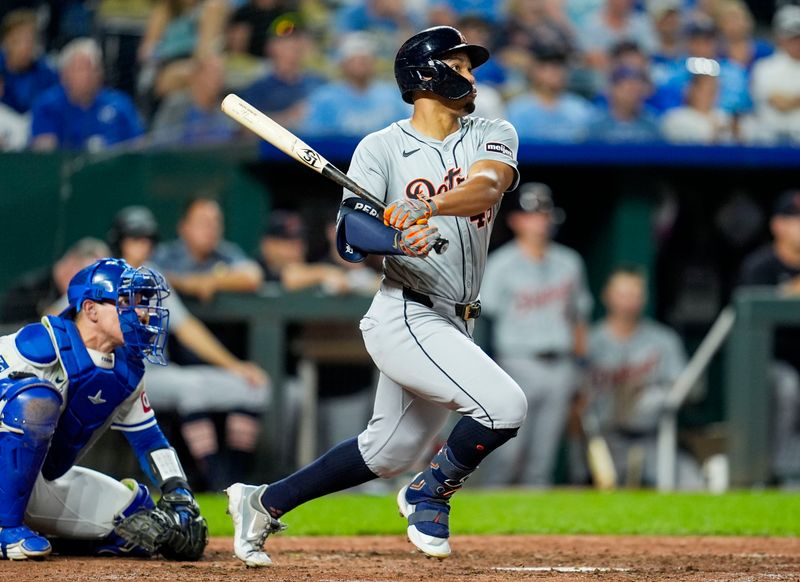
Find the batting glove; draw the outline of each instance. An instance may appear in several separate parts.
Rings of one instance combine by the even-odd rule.
[[[427,198],[421,198],[419,199],[405,199],[392,202],[384,211],[384,222],[387,226],[391,226],[399,230],[403,230],[417,223],[427,221],[430,217],[434,216],[438,213],[438,209],[433,199]]]
[[[440,237],[438,227],[426,223],[421,224],[414,224],[408,228],[397,234],[397,246],[402,250],[405,255],[413,257],[426,257],[433,248],[433,246]]]

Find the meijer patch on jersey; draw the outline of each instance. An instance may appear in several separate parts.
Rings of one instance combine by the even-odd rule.
[[[513,158],[513,153],[511,148],[502,143],[496,142],[488,142],[485,146],[486,150],[491,152],[495,152],[503,154]]]

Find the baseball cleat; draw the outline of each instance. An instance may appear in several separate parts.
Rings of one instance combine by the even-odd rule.
[[[268,485],[255,486],[239,483],[235,483],[225,490],[228,497],[228,504],[227,513],[231,516],[234,523],[234,551],[235,557],[244,562],[247,567],[262,567],[272,565],[272,560],[263,550],[263,545],[269,535],[283,530],[286,526],[265,512],[255,507]]]
[[[446,501],[434,500],[427,500],[412,504],[407,500],[408,485],[398,491],[397,502],[400,514],[408,520],[407,535],[410,542],[420,551],[428,556],[443,559],[448,557],[451,552],[449,541],[449,505]]]
[[[39,559],[44,557],[51,553],[51,545],[47,539],[24,525],[10,528],[6,527],[0,527],[0,559],[18,560],[33,559]]]

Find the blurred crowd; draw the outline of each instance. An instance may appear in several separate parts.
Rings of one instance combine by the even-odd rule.
[[[410,34],[427,26],[446,24],[460,28],[469,41],[490,47],[492,60],[475,71],[478,84],[477,116],[509,119],[523,141],[624,143],[668,141],[673,143],[788,145],[800,143],[800,5],[781,0],[776,4],[735,0],[21,0],[7,0],[0,9],[0,150],[101,150],[114,145],[143,148],[217,144],[251,138],[220,112],[219,103],[232,90],[304,137],[362,136],[411,113],[395,87],[391,72],[395,51]]]

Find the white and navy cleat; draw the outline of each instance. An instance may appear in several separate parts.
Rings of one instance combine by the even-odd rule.
[[[255,486],[239,483],[235,483],[225,490],[228,497],[228,504],[227,513],[231,516],[234,523],[234,551],[235,557],[242,561],[247,567],[263,567],[271,565],[272,561],[267,553],[263,551],[263,545],[270,534],[276,533],[285,529],[285,525],[265,512],[258,509],[254,506],[260,503],[260,498],[268,485]]]
[[[408,520],[407,535],[410,542],[421,552],[428,556],[441,559],[447,558],[451,553],[449,542],[449,503],[431,500],[422,501],[416,504],[409,503],[406,494],[409,486],[405,486],[398,492],[397,501],[400,514]],[[427,530],[434,530],[440,535],[433,535],[423,532],[420,528]]]

